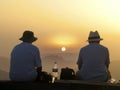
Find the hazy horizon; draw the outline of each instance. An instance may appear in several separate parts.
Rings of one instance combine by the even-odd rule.
[[[45,71],[49,73],[53,72],[52,71],[53,65],[54,67],[54,62],[56,61],[58,65],[58,70],[59,68],[58,72],[59,70],[59,76],[60,74],[61,68],[69,67],[70,68],[74,69],[75,73],[78,69],[77,68],[75,57],[77,60],[77,55],[76,55],[72,53],[68,53],[66,56],[66,54],[62,55],[64,54],[50,53],[48,55],[48,53],[46,54],[41,57],[42,59],[43,72],[44,71]],[[9,68],[10,64],[9,61],[10,63],[10,58],[0,57],[0,80],[8,80],[9,78]],[[118,80],[120,80],[120,73],[118,73],[117,69],[120,68],[120,60],[115,60],[111,62],[110,65],[110,69],[109,67],[112,77],[113,78],[114,78]]]

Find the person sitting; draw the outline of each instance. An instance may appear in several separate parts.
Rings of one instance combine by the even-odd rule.
[[[42,65],[40,55],[39,49],[34,45],[32,45],[33,42],[37,40],[37,39],[38,38],[34,37],[34,33],[32,31],[26,30],[25,32],[24,30],[23,36],[18,40],[20,40],[23,42],[19,44],[14,47],[11,53],[10,66],[10,70],[9,75],[11,80],[14,81],[35,81],[37,78],[39,73],[40,74],[42,70]]]
[[[100,45],[100,41],[104,39],[100,38],[99,34],[96,30],[95,32],[91,31],[90,30],[89,36],[87,41],[89,42],[89,45],[87,45],[81,48],[80,51],[77,63],[79,71],[78,72],[78,76],[80,80],[89,81],[99,81],[104,82],[108,80],[109,78],[110,80],[109,65],[110,63],[109,52],[108,48],[104,47],[106,46]],[[109,76],[108,74],[109,72]]]

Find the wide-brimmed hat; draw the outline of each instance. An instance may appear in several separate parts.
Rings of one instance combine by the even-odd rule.
[[[99,31],[92,32],[94,31],[90,31],[89,36],[87,41],[99,41],[104,39],[100,38],[100,36],[98,32]]]
[[[31,31],[27,30],[23,32],[23,35],[19,40],[26,42],[33,42],[37,40],[37,37],[34,37],[34,33]]]

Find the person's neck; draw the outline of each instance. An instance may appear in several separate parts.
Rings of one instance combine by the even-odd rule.
[[[32,42],[22,42],[25,43],[32,44]]]
[[[94,43],[88,43],[91,44],[101,44],[97,42],[92,42]]]

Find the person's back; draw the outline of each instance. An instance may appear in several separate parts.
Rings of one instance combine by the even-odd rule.
[[[105,65],[106,59],[106,55],[108,55],[107,48],[104,47],[96,43],[93,43],[81,49],[82,63],[83,63],[81,69],[80,68],[81,78],[87,80],[92,79],[96,79],[100,80],[98,79],[102,80],[101,79],[105,80],[107,77],[106,67]]]
[[[26,42],[23,42],[21,43],[16,46],[15,47],[12,51],[11,53],[11,57],[10,70],[10,76],[11,80],[16,81],[35,81],[37,77],[37,69],[36,71],[35,67],[42,67],[41,64],[40,54],[38,48],[30,43]]]
[[[79,70],[79,76],[81,80],[94,81],[105,81],[107,77],[107,71],[108,67],[106,66],[110,63],[109,60],[109,53],[107,48],[99,44],[99,40],[100,42],[99,38],[98,41],[94,41],[90,42],[90,44],[82,48],[81,48],[77,64],[78,64]]]

